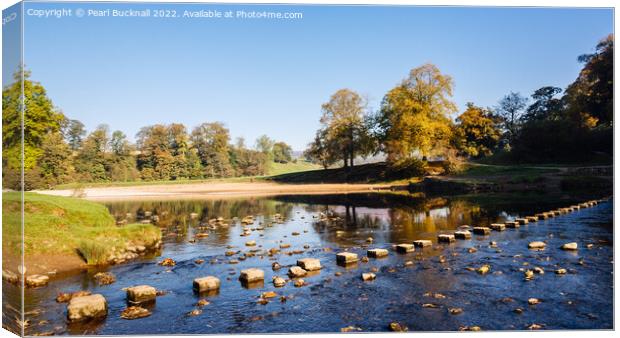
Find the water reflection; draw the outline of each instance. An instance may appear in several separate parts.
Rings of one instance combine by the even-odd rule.
[[[116,274],[117,282],[109,286],[97,286],[91,277],[98,269],[54,280],[47,288],[27,289],[26,310],[47,309],[31,318],[32,325],[27,333],[116,334],[336,331],[341,327],[354,324],[382,331],[389,316],[418,318],[424,323],[434,323],[431,329],[453,329],[458,326],[453,316],[417,310],[424,290],[458,290],[461,284],[459,270],[444,269],[454,258],[448,254],[454,251],[431,251],[425,261],[418,250],[414,255],[391,255],[387,258],[340,268],[335,263],[334,252],[344,247],[363,256],[370,237],[374,248],[390,248],[392,244],[409,243],[417,239],[436,239],[437,232],[455,229],[461,225],[487,225],[575,203],[576,199],[559,196],[492,196],[426,197],[420,194],[386,193],[323,195],[288,195],[260,198],[208,200],[122,201],[104,203],[120,224],[135,222],[152,222],[162,229],[164,244],[160,257],[145,257],[138,261],[105,269]],[[284,266],[293,264],[302,255],[321,259],[323,270],[304,278],[310,286],[297,289],[290,284],[275,291],[294,296],[294,302],[256,306],[256,297],[263,291],[272,289],[271,278],[276,275],[285,275],[287,270],[271,271],[271,264],[275,259]],[[109,303],[109,318],[96,323],[65,325],[65,304],[54,303],[55,293],[85,290],[104,294]],[[119,314],[126,305],[122,289],[137,283],[151,285],[170,294],[158,298],[151,317],[133,321],[118,319]],[[215,275],[223,281],[219,295],[208,295],[212,305],[206,309],[208,316],[186,317],[201,295],[193,293],[191,279],[205,275]],[[255,267],[265,270],[265,284],[244,288],[238,280],[239,270]],[[368,271],[370,263],[383,276],[370,283],[360,285],[359,273]],[[163,257],[172,257],[178,263],[172,268],[165,268],[155,264]],[[454,306],[475,306],[479,300],[464,295]],[[415,268],[403,266],[402,259],[420,259]],[[341,272],[351,277],[331,280],[335,272]],[[525,232],[511,231],[501,236],[524,236]],[[272,257],[267,252],[276,248],[282,252]],[[446,262],[439,262],[437,255],[446,255]],[[256,246],[246,246],[246,241],[256,241]],[[305,320],[302,326],[295,321],[302,316]],[[311,310],[329,315],[310,315]],[[357,302],[367,302],[367,306],[356,306]],[[245,221],[251,215],[254,222]]]

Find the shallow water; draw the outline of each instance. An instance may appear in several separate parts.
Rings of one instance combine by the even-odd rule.
[[[133,221],[141,219],[147,210],[157,215],[164,235],[164,246],[160,255],[105,269],[116,275],[117,283],[100,287],[91,279],[96,270],[57,278],[44,288],[26,290],[26,310],[31,312],[26,334],[47,332],[57,334],[146,334],[278,332],[339,332],[342,327],[355,326],[364,331],[387,331],[390,322],[400,322],[413,331],[453,331],[465,326],[479,326],[484,330],[505,330],[526,329],[535,322],[547,329],[611,329],[613,325],[613,215],[612,202],[513,229],[467,240],[401,255],[391,250],[392,244],[409,243],[416,239],[431,239],[436,244],[436,233],[449,232],[463,224],[486,225],[569,205],[580,200],[566,197],[532,195],[515,197],[497,195],[429,198],[405,194],[351,194],[341,195],[286,196],[214,201],[142,201],[105,203],[119,220],[131,212]],[[85,290],[104,295],[108,302],[109,312],[106,320],[79,325],[66,323],[66,305],[54,301],[56,293]],[[126,306],[123,287],[146,283],[168,293],[157,298],[150,317],[126,321],[118,316]],[[275,288],[271,282],[272,275],[286,277],[287,267],[303,257],[320,258],[323,267],[320,272],[304,279],[309,285],[297,289],[290,282],[284,288]],[[257,222],[250,228],[266,227],[242,238],[242,227],[237,221],[209,232],[209,237],[189,243],[200,224],[213,217],[240,218],[253,214]],[[187,316],[201,297],[192,291],[192,279],[208,275],[217,276],[222,282],[219,294],[207,297],[210,303],[199,316]],[[368,236],[375,240],[368,247],[390,249],[389,257],[345,268],[335,264],[335,253],[345,249],[365,257]],[[253,249],[268,250],[282,243],[292,244],[281,251],[304,250],[303,254],[267,256],[258,254],[236,264],[227,263],[240,256],[225,257],[227,246],[245,253]],[[244,288],[238,280],[239,270],[257,266],[265,271],[265,286],[252,289]],[[260,293],[272,290],[288,298],[285,303],[274,297],[267,305],[257,303]],[[546,273],[524,282],[522,269],[542,267]],[[547,240],[547,249],[539,252],[526,249],[532,240]],[[361,272],[369,272],[374,266],[378,269],[376,281],[365,282],[360,279]],[[562,243],[579,242],[577,253],[559,250]],[[156,265],[164,257],[172,258],[178,263],[173,269]],[[491,272],[484,276],[466,268],[491,265]],[[339,218],[334,221],[319,221],[319,212]],[[526,300],[534,296],[543,302],[531,307]],[[15,295],[17,288],[4,283],[4,291]],[[270,268],[275,259],[284,267],[277,272]],[[271,221],[276,212],[284,217],[282,224]],[[448,308],[463,308],[463,314],[451,315]],[[556,275],[553,271],[560,267],[567,269],[567,275]],[[257,247],[245,247],[245,241],[257,241]],[[430,297],[429,293],[441,293],[445,298]],[[477,253],[467,253],[469,247],[477,247]],[[489,247],[489,241],[497,241],[497,248]],[[205,259],[205,264],[195,264],[195,259]],[[523,314],[515,314],[515,308],[523,308]],[[189,216],[192,212],[199,214],[195,220]],[[405,266],[405,261],[414,261],[412,266]],[[423,307],[434,303],[435,308]]]

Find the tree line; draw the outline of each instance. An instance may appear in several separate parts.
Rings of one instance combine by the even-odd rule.
[[[157,124],[141,128],[137,134],[135,144],[130,143],[122,130],[111,131],[107,125],[101,125],[88,134],[83,122],[68,118],[54,106],[40,83],[30,80],[30,72],[25,71],[23,80],[18,72],[15,76],[15,82],[3,89],[3,183],[5,188],[20,189],[21,135],[20,92],[23,82],[25,98],[24,115],[24,188],[28,190],[42,188],[50,188],[58,184],[78,182],[135,181],[194,179],[266,175],[271,161],[285,163],[294,161],[291,147],[283,142],[277,142],[264,135],[257,139],[254,148],[246,147],[244,138],[238,138],[232,144],[229,130],[220,122],[202,123],[190,131],[181,123]]]
[[[598,44],[594,53],[583,55],[578,58],[584,65],[576,80],[565,89],[549,86],[538,89],[528,98],[519,93],[511,92],[499,100],[495,107],[482,107],[469,102],[464,111],[454,119],[457,109],[452,99],[454,81],[449,75],[443,74],[434,64],[426,64],[411,70],[408,76],[385,94],[377,111],[368,110],[367,100],[351,89],[339,89],[322,107],[321,127],[304,153],[307,158],[327,168],[334,165],[352,168],[355,159],[383,153],[389,165],[421,165],[429,158],[443,159],[448,170],[460,158],[514,163],[565,162],[589,161],[601,156],[610,160],[613,150],[613,35],[609,35]]]

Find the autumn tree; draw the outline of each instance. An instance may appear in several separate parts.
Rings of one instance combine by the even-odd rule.
[[[451,121],[450,116],[458,110],[452,100],[453,88],[453,81],[450,76],[442,74],[436,66],[430,63],[411,70],[409,76],[397,86],[389,91],[383,99],[380,111],[377,117],[378,136],[382,146],[382,150],[386,153],[388,162],[393,163],[419,155],[424,158],[434,154],[442,154],[449,145],[451,130]]]
[[[191,136],[191,140],[194,148],[195,148],[203,166],[206,177],[230,177],[234,175],[234,171],[230,161],[229,152],[229,140],[230,142],[229,130],[220,122],[204,123],[193,129]]]
[[[461,152],[472,157],[490,156],[497,145],[501,137],[500,125],[501,121],[491,110],[476,106],[472,103],[468,103],[465,111],[457,118],[453,137],[456,148]]]
[[[309,161],[316,164],[320,164],[325,169],[326,169],[337,161],[337,158],[332,153],[329,149],[330,147],[327,143],[327,139],[324,130],[319,130],[316,134],[314,140],[309,144],[307,148],[304,152],[304,157]]]
[[[341,89],[332,95],[329,101],[322,105],[321,130],[318,134],[321,138],[321,147],[328,152],[331,159],[339,158],[342,161],[345,168],[354,166],[354,159],[358,156],[364,157],[373,152],[373,143],[367,128],[366,120],[368,116],[366,112],[366,102],[360,95],[353,91],[348,89]]]

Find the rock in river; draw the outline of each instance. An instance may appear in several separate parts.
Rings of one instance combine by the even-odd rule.
[[[407,332],[408,330],[407,326],[397,322],[393,322],[389,324],[389,326],[390,330],[394,332]]]
[[[131,306],[124,309],[121,313],[121,318],[125,319],[130,320],[147,317],[151,315],[151,313],[149,310],[139,306]]]
[[[246,269],[241,271],[239,279],[244,282],[249,283],[259,282],[264,281],[264,271],[256,268],[249,268],[251,269]]]
[[[362,273],[362,277],[361,275],[363,281],[370,281],[376,279],[376,275],[373,273]]]
[[[73,298],[67,306],[67,317],[70,322],[74,322],[83,321],[96,318],[101,318],[107,316],[107,303],[105,298],[99,294]]]
[[[455,238],[460,239],[466,240],[472,238],[470,231],[466,230],[459,230],[461,231],[456,231],[454,234]]]
[[[314,271],[319,270],[322,268],[319,259],[311,258],[305,258],[297,260],[297,265],[305,270],[310,271]]]
[[[93,277],[97,282],[100,285],[108,285],[114,283],[116,280],[115,276],[111,273],[107,272],[97,272]]]
[[[383,257],[387,257],[389,253],[388,250],[384,249],[371,249],[367,251],[367,253],[368,257],[377,258]]]
[[[298,266],[292,266],[294,267],[290,267],[288,273],[289,277],[293,278],[297,278],[306,276],[307,272],[306,270]]]
[[[336,255],[337,261],[337,263],[342,264],[349,264],[354,263],[358,261],[358,257],[357,254],[348,252],[341,252]]]
[[[578,248],[578,244],[575,242],[570,242],[572,243],[567,243],[563,245],[562,245],[561,249],[564,250],[577,250]]]
[[[47,285],[49,281],[49,277],[45,275],[41,275],[35,274],[36,275],[31,275],[26,277],[26,279],[25,283],[27,287],[40,287],[45,286]]]
[[[413,243],[415,247],[419,247],[421,248],[428,247],[432,246],[432,241],[430,240],[415,240]]]
[[[138,286],[130,287],[126,289],[127,298],[130,302],[135,303],[139,303],[153,301],[156,299],[157,291],[154,287],[146,285],[140,285]]]
[[[546,243],[539,241],[529,242],[528,247],[530,249],[534,249],[541,250],[545,248],[546,247]]]
[[[276,276],[274,276],[273,279],[273,283],[275,287],[282,287],[286,285],[286,280],[283,278]]]
[[[219,290],[220,286],[220,281],[217,277],[211,276],[207,276],[205,277],[197,278],[193,280],[193,288],[198,292],[211,291],[215,290]]]
[[[474,227],[473,230],[474,234],[483,235],[489,235],[490,233],[490,228],[486,227]]]
[[[403,244],[405,243],[396,245],[396,248],[397,252],[402,253],[407,253],[414,252],[415,250],[415,248],[413,244]]]
[[[455,236],[450,234],[441,234],[439,235],[438,236],[438,242],[449,243],[455,242]]]

